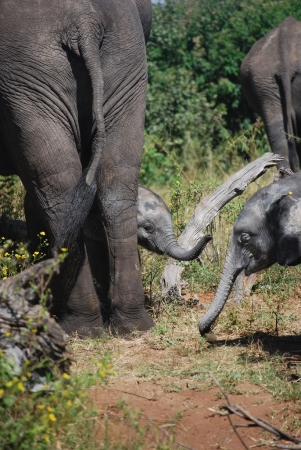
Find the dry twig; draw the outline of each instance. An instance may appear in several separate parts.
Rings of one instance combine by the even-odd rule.
[[[227,416],[234,431],[240,440],[244,448],[248,450],[248,448],[242,439],[237,432],[237,428],[244,427],[259,427],[275,435],[280,441],[281,439],[292,442],[295,444],[301,444],[301,439],[288,434],[278,428],[265,420],[261,418],[252,416],[249,412],[238,406],[232,406],[229,400],[228,396],[220,384],[216,379],[213,374],[209,371],[205,371],[213,380],[227,401],[227,405],[222,406],[221,409],[227,411],[227,413],[220,413],[210,408],[210,410],[222,416],[227,415]],[[285,450],[285,449],[292,450],[301,450],[301,445],[295,445],[283,444],[272,441],[267,444],[267,445]],[[230,420],[230,415],[234,414],[241,418],[252,423],[246,424],[235,424]]]

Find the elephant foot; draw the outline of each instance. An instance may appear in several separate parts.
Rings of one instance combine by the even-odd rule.
[[[135,318],[127,316],[127,315],[115,310],[112,315],[111,320],[110,327],[112,334],[121,336],[125,336],[137,332],[147,332],[150,328],[154,327],[154,323],[151,317],[147,314],[145,310],[142,310]]]
[[[57,321],[61,327],[69,336],[76,335],[80,338],[95,337],[99,337],[104,331],[104,327],[103,322],[101,316],[91,320],[88,320],[82,317],[77,317],[71,316]]]

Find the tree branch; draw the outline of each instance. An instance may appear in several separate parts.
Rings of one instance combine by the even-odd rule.
[[[200,201],[186,227],[178,241],[180,245],[188,250],[194,247],[199,239],[203,236],[206,228],[222,208],[226,204],[235,197],[242,194],[249,184],[254,181],[270,168],[276,165],[282,158],[278,155],[266,152],[263,156],[248,164],[242,169],[233,175],[222,185],[213,192]],[[184,267],[179,266],[175,261],[170,258],[167,262],[161,279],[162,291],[163,296],[170,297],[181,295],[181,277]]]

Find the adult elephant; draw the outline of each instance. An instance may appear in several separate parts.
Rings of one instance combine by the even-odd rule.
[[[244,270],[246,275],[250,275],[268,267],[277,262],[283,266],[293,266],[301,263],[301,171],[268,186],[258,191],[244,206],[234,225],[230,247],[228,251],[224,267],[215,297],[209,309],[199,325],[199,330],[202,335],[208,332],[223,308],[233,285],[239,273]]]
[[[165,254],[175,259],[182,261],[189,261],[195,259],[201,254],[207,243],[211,240],[211,236],[207,235],[202,237],[192,249],[186,250],[180,247],[176,239],[173,229],[171,214],[166,204],[160,196],[151,190],[138,185],[138,194],[137,231],[138,244],[149,250],[158,254]],[[88,216],[83,226],[85,241],[89,263],[96,288],[100,298],[106,297],[109,286],[109,265],[105,231],[103,226],[101,214],[95,204],[90,211]],[[0,229],[1,235],[8,239],[15,241],[28,242],[28,236],[25,222],[18,220],[12,220],[7,218],[5,214],[0,219]],[[104,303],[102,306],[102,315],[105,321],[109,320],[111,312],[110,305]],[[43,223],[33,211],[35,224],[39,223],[38,229],[44,229]],[[37,248],[40,239],[37,235],[38,239],[34,243],[29,241],[29,245],[33,253]],[[42,252],[47,252],[46,245]]]
[[[301,136],[301,22],[292,17],[287,17],[284,21],[270,31],[262,38],[255,43],[242,62],[239,76],[243,92],[247,100],[256,113],[262,117],[272,151],[284,157],[283,161],[278,166],[289,168],[295,171],[300,169],[301,148],[300,139]]]
[[[29,235],[33,242],[42,225],[50,238],[52,250],[68,247],[69,255],[53,285],[53,313],[67,333],[77,332],[81,335],[97,334],[103,326],[101,311],[103,304],[109,305],[111,326],[120,333],[128,333],[134,330],[147,330],[154,324],[144,309],[144,299],[137,246],[137,200],[138,178],[142,149],[147,80],[145,41],[149,34],[151,23],[151,1],[145,0],[69,0],[30,1],[0,0],[0,174],[19,174],[27,192],[25,204]],[[110,283],[107,298],[97,299],[85,248],[82,227],[93,203],[97,205],[106,235]]]

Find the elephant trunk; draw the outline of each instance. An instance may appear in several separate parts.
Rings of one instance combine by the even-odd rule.
[[[193,248],[189,250],[186,250],[180,247],[174,236],[164,245],[163,252],[169,256],[175,259],[182,261],[188,261],[192,260],[196,258],[201,254],[204,249],[206,245],[212,238],[208,235],[203,236]]]
[[[213,301],[209,309],[206,313],[204,317],[199,324],[199,329],[201,336],[209,332],[212,325],[219,315],[223,308],[227,300],[232,287],[239,273],[241,272],[242,268],[237,268],[235,265],[235,258],[233,249],[230,248],[226,260],[219,284]]]

